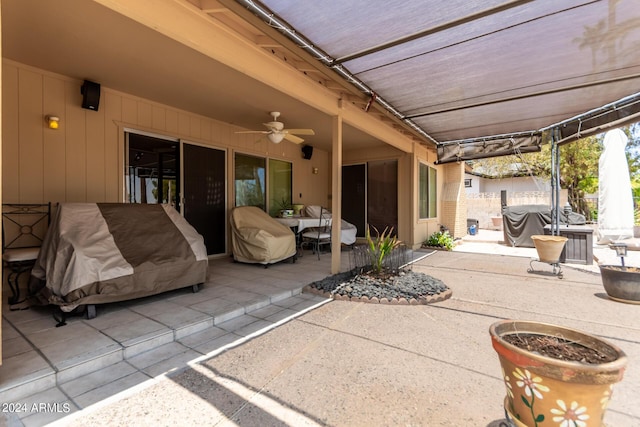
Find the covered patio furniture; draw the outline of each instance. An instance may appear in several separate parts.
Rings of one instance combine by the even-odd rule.
[[[341,243],[347,245],[353,245],[356,241],[357,231],[357,227],[353,224],[341,219]],[[321,210],[326,218],[331,218],[331,212],[323,207],[316,205],[310,205],[305,208],[306,215],[313,218],[320,218]]]
[[[513,206],[504,206],[502,211],[503,223],[503,231],[505,244],[516,247],[535,247],[531,237],[533,235],[544,235],[544,227],[552,222],[551,209],[550,205],[515,205]],[[575,212],[567,213],[561,212],[559,220],[560,224],[580,225],[584,225],[586,221],[584,216]]]
[[[175,289],[192,286],[194,291],[205,281],[208,273],[208,260],[203,238],[171,205],[114,203],[61,203],[53,217],[32,273],[30,287],[37,290],[35,297],[38,302],[58,305],[63,315],[82,305],[88,306],[87,318],[95,317],[95,304],[114,302],[149,296]]]
[[[264,264],[266,266],[290,258],[294,261],[297,252],[295,235],[289,227],[278,222],[258,207],[252,206],[241,206],[233,209],[231,213],[232,251],[234,260],[239,262]]]

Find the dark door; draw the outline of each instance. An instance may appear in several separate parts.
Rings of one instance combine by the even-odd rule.
[[[384,161],[369,162],[367,165],[367,215],[368,223],[382,233],[385,228],[393,229],[392,235],[397,235],[398,213],[398,165],[397,160],[386,160]],[[371,230],[372,235],[375,236],[375,231]]]
[[[226,245],[226,203],[225,182],[226,172],[225,165],[226,151],[188,144],[184,144],[183,148],[184,168],[184,203],[183,210],[185,219],[202,235],[209,255],[225,253]]]
[[[357,227],[357,237],[364,237],[366,230],[366,164],[342,166],[342,218]]]

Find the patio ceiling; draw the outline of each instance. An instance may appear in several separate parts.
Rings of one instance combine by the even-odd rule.
[[[316,136],[305,136],[305,141],[318,148],[331,150],[331,118],[294,98],[258,81],[121,14],[93,1],[81,0],[62,0],[53,2],[37,0],[2,0],[2,57],[80,80],[88,79],[99,83],[103,86],[208,117],[246,129],[262,128],[261,124],[270,120],[269,111],[282,111],[281,120],[290,128],[314,128]],[[349,125],[344,125],[345,150],[384,145],[382,141]],[[238,16],[230,24],[238,31],[245,32]],[[228,17],[232,15],[227,11],[219,13]],[[81,95],[78,90],[77,97],[80,106]],[[186,0],[177,0],[191,7]]]
[[[564,0],[560,3],[540,0],[325,0],[320,2],[293,0],[173,0],[195,8],[207,18],[224,25],[351,102],[427,146],[438,144],[439,152],[451,142],[490,141],[494,135],[521,135],[522,151],[535,148],[540,139],[525,137],[549,126],[638,93],[640,85],[640,11],[635,0]],[[97,81],[105,86],[250,129],[267,120],[267,111],[281,111],[283,120],[289,128],[313,127],[318,134],[307,141],[324,150],[331,147],[331,118],[312,107],[95,2],[80,0],[45,2],[37,0],[2,0],[3,57],[72,77]],[[380,140],[345,122],[345,150],[383,144]],[[496,138],[501,151],[489,150],[489,154],[500,154],[511,146]],[[475,146],[469,155],[478,158],[488,154]],[[261,17],[255,6],[269,12]]]

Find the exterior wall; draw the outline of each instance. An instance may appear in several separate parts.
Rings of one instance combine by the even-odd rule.
[[[421,219],[419,215],[419,166],[421,162],[436,169],[437,173],[437,197],[440,201],[443,193],[444,183],[443,166],[434,165],[437,158],[435,153],[426,149],[424,146],[416,144],[415,149],[415,154],[413,157],[411,173],[412,179],[411,185],[412,193],[412,210],[413,240],[412,248],[415,249],[419,248],[423,242],[427,240],[430,235],[439,230],[442,214],[442,205],[438,202],[437,209],[437,215],[435,218]]]
[[[467,217],[478,220],[480,229],[501,229],[501,225],[494,225],[491,218],[500,218],[502,209],[501,204],[501,192],[487,192],[483,193],[467,194]],[[507,191],[507,206],[528,205],[551,205],[551,195],[550,191],[523,191],[515,192]],[[567,202],[568,190],[560,190],[560,206],[564,206]]]
[[[471,179],[471,187],[465,187],[467,198],[467,218],[478,220],[480,229],[501,229],[501,225],[495,225],[493,218],[498,218],[495,222],[501,224],[501,191],[507,191],[507,205],[550,204],[550,181],[533,177],[515,177],[496,179],[480,177],[465,173],[465,180]],[[561,191],[561,200],[566,200],[566,191]]]
[[[501,189],[510,192],[543,191],[550,191],[550,181],[529,176],[525,177],[518,177],[495,179],[481,177],[465,173],[465,180],[471,180],[471,187],[465,187],[466,194],[472,194],[494,192],[500,193]]]
[[[442,212],[440,215],[442,225],[448,227],[450,234],[455,238],[461,238],[467,234],[467,213],[466,194],[464,190],[464,163],[449,163],[443,166],[443,174],[444,180],[441,201],[441,206]]]
[[[330,157],[329,152],[315,149],[311,160],[302,159],[300,146],[284,141],[276,146],[255,135],[234,133],[238,128],[224,123],[103,87],[98,111],[82,109],[80,87],[83,82],[4,59],[2,71],[3,104],[2,179],[3,201],[16,203],[69,202],[122,202],[124,198],[124,130],[136,130],[227,150],[228,209],[233,206],[233,153],[238,152],[293,161],[294,203],[329,205]],[[48,129],[45,124],[45,115],[60,116],[60,127],[56,130]],[[318,174],[312,174],[312,167],[318,167]]]

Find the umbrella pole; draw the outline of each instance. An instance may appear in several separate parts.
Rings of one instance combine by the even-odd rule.
[[[551,235],[559,235],[559,204],[560,182],[560,160],[559,147],[557,142],[558,140],[558,128],[554,128],[551,133],[551,203]]]

